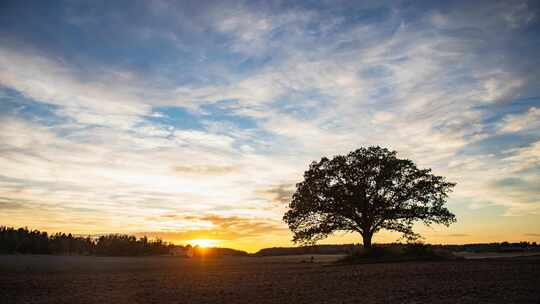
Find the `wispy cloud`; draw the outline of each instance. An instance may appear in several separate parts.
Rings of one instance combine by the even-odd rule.
[[[224,230],[223,240],[262,234],[264,229],[286,239],[279,223],[284,207],[310,161],[368,145],[385,145],[459,184],[450,200],[459,216],[475,208],[503,208],[501,215],[538,216],[540,202],[534,189],[539,177],[539,106],[538,17],[536,3],[520,1],[512,3],[462,2],[425,8],[420,4],[393,3],[311,7],[303,4],[224,3],[217,5],[152,2],[119,10],[118,15],[107,11],[82,11],[73,3],[54,21],[35,15],[49,31],[47,42],[35,35],[31,25],[14,23],[13,29],[0,29],[0,194],[6,215],[1,221],[14,225],[28,221],[55,229],[69,226],[69,218],[77,220],[76,232],[104,230],[163,233],[179,239],[195,236],[189,227],[208,233]],[[38,215],[49,220],[29,219],[25,209],[39,207]],[[133,21],[132,15],[145,16]]]
[[[509,115],[504,118],[500,125],[499,130],[502,132],[517,132],[530,130],[535,132],[540,129],[540,109],[535,107],[531,107],[526,113],[514,114]]]

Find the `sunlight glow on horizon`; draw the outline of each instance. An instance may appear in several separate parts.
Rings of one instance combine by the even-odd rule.
[[[198,246],[202,248],[217,247],[217,245],[222,241],[210,239],[195,239],[187,242],[187,244],[189,244],[192,246]]]

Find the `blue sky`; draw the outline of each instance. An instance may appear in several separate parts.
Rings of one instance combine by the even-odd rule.
[[[428,241],[453,243],[505,239],[540,240],[540,56],[540,20],[538,3],[531,1],[455,1],[446,3],[427,1],[333,1],[277,2],[60,1],[1,1],[0,18],[0,221],[4,224],[78,233],[124,232],[149,234],[180,242],[198,238],[213,238],[223,245],[252,249],[271,244],[288,245],[290,236],[281,220],[286,202],[310,161],[370,145],[387,146],[459,184],[448,203],[459,221],[449,229],[418,227]],[[357,241],[356,236],[338,235],[328,241]],[[393,241],[394,234],[381,234],[379,241]]]

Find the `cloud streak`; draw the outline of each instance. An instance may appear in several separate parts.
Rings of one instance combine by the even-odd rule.
[[[0,220],[15,226],[28,221],[59,230],[69,226],[69,218],[77,220],[76,233],[101,230],[124,232],[151,231],[179,239],[196,236],[189,228],[199,228],[199,235],[226,232],[219,237],[228,240],[260,236],[268,228],[268,241],[281,242],[288,239],[279,223],[284,209],[309,161],[346,152],[364,145],[384,145],[459,184],[450,201],[459,217],[475,210],[497,210],[499,216],[539,216],[540,202],[535,189],[539,176],[539,120],[538,27],[538,7],[534,2],[520,1],[514,3],[460,2],[432,7],[417,4],[395,3],[312,7],[304,4],[223,3],[218,6],[150,2],[123,10],[114,16],[98,7],[92,12],[82,11],[74,4],[64,4],[70,15],[58,15],[54,23],[45,17],[33,16],[50,30],[49,41],[64,41],[54,45],[35,36],[32,25],[13,23],[13,30],[0,30],[0,195],[6,200],[1,208],[9,213]],[[39,209],[35,217],[29,218],[24,208]],[[98,25],[115,30],[104,34]],[[37,215],[49,218],[49,222],[37,219]],[[131,15],[146,16],[133,21]],[[162,214],[180,214],[168,218]]]

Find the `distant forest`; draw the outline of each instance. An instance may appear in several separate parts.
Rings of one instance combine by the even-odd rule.
[[[59,233],[49,235],[45,232],[41,232],[37,230],[30,230],[26,228],[15,228],[0,226],[0,253],[7,254],[48,254],[71,255],[92,255],[125,256],[160,255],[169,254],[175,245],[165,242],[159,239],[155,240],[150,240],[145,237],[138,239],[134,236],[118,234],[112,234],[100,236],[96,238],[76,236],[71,234]]]
[[[80,236],[75,236],[70,233],[57,233],[49,235],[47,232],[42,232],[38,230],[30,230],[26,228],[15,228],[0,226],[0,254],[43,254],[66,255],[86,255],[109,256],[139,256],[162,255],[172,255],[188,257],[197,256],[212,256],[216,257],[225,256],[244,256],[249,255],[244,251],[237,250],[226,248],[202,248],[189,245],[183,246],[165,242],[160,239],[151,240],[146,237],[138,238],[134,236],[122,234],[110,234],[93,237],[88,236],[84,237]]]
[[[466,252],[477,253],[496,252],[500,253],[509,252],[513,252],[540,251],[540,245],[535,242],[513,242],[479,243],[455,245],[430,244],[426,245],[434,249],[441,249],[452,252]],[[362,245],[358,244],[343,244],[341,245],[319,245],[296,247],[282,247],[266,248],[262,249],[255,254],[257,256],[269,256],[292,255],[319,254],[348,254]],[[383,244],[375,244],[376,247],[385,248],[385,247],[396,248],[403,248],[409,245],[408,244],[398,243],[387,243]]]

